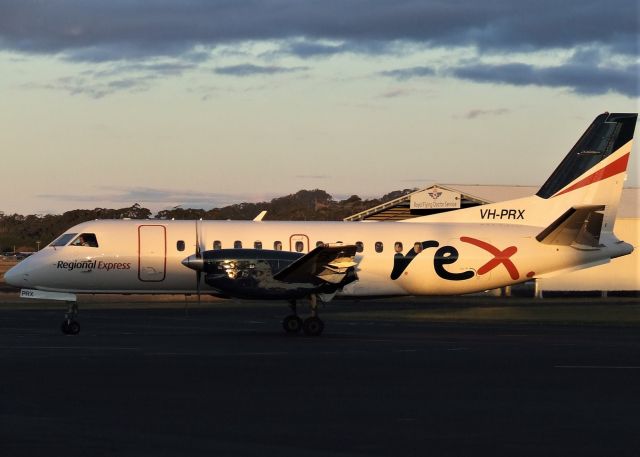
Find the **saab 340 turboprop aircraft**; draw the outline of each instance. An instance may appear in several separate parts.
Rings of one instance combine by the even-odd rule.
[[[20,297],[65,300],[71,304],[61,328],[67,334],[78,334],[76,294],[90,293],[209,294],[225,297],[289,300],[293,312],[283,320],[285,331],[319,335],[325,326],[316,313],[318,299],[326,302],[337,296],[387,296],[465,294],[506,286],[533,279],[601,264],[632,252],[633,247],[614,236],[614,223],[631,150],[637,113],[604,113],[597,117],[535,196],[424,216],[400,222],[294,222],[238,221],[94,220],[74,226],[43,249],[6,272],[5,281],[22,289]],[[303,321],[296,312],[296,300],[310,298],[311,314]]]

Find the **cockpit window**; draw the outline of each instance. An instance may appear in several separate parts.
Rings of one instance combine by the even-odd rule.
[[[70,244],[73,246],[80,246],[93,247],[98,248],[98,243],[95,234],[91,233],[83,233],[78,235],[76,239]]]
[[[58,247],[67,245],[68,242],[75,237],[76,237],[77,233],[67,233],[62,235],[53,241],[50,245],[54,247]]]

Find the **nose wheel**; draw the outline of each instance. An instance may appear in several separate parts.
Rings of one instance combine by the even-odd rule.
[[[77,335],[80,331],[80,325],[76,319],[78,312],[78,307],[76,302],[70,302],[65,317],[60,327],[63,334],[68,335]]]
[[[61,326],[61,330],[64,334],[69,335],[77,335],[80,331],[80,325],[77,321],[73,320],[66,320],[66,319],[62,322]]]

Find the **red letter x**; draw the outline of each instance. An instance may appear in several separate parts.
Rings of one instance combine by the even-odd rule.
[[[519,274],[517,269],[510,259],[511,256],[517,252],[517,246],[511,246],[501,251],[501,250],[486,242],[469,237],[464,237],[464,236],[459,239],[464,242],[472,244],[485,250],[492,254],[495,257],[478,269],[477,274],[482,275],[490,271],[500,264],[503,264],[509,273],[512,279],[516,280],[519,279]]]

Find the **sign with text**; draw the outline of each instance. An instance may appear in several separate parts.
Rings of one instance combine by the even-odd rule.
[[[410,209],[456,209],[461,207],[461,195],[459,192],[455,192],[444,189],[437,186],[433,186],[420,192],[411,195],[410,205]]]

